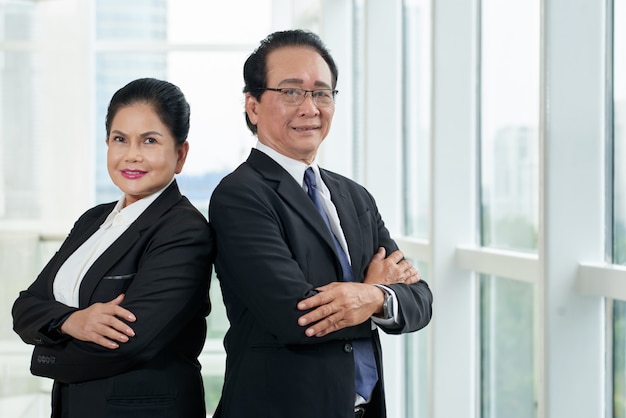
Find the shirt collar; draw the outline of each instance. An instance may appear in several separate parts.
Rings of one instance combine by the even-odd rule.
[[[304,173],[307,168],[311,167],[315,173],[317,181],[319,185],[321,179],[318,165],[317,158],[309,165],[297,160],[285,156],[257,140],[256,149],[266,154],[276,162],[290,174],[299,184],[303,186]]]

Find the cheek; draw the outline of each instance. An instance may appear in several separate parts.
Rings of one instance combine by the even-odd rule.
[[[323,114],[324,118],[323,116],[324,129],[327,133],[329,131],[332,121],[334,112],[333,111],[329,111]]]
[[[179,169],[180,162],[177,154],[173,154],[169,152],[167,154],[161,155],[159,159],[154,163],[160,166],[166,171],[175,171]]]
[[[107,165],[109,166],[113,166],[116,162],[118,159],[115,152],[112,148],[109,147],[107,151]]]

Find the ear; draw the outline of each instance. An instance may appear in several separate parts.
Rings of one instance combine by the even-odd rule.
[[[178,146],[176,150],[177,154],[177,161],[176,166],[175,173],[178,174],[181,172],[187,157],[189,149],[189,145],[188,141],[185,141],[184,143]]]
[[[258,108],[260,104],[258,100],[248,92],[245,96],[245,110],[251,123],[257,126],[258,116]]]

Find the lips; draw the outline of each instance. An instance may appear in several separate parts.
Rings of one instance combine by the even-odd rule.
[[[293,129],[297,131],[302,132],[311,131],[319,129],[319,127],[315,126],[303,126],[301,127],[294,127]]]
[[[124,169],[121,172],[122,176],[129,179],[135,179],[143,177],[147,172],[147,171],[138,170]]]

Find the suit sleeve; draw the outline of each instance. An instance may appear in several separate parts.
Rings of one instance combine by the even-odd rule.
[[[36,279],[27,290],[22,291],[14,303],[12,310],[13,322],[13,329],[25,343],[35,345],[52,345],[57,344],[70,338],[50,329],[51,325],[60,321],[76,310],[76,309],[58,302],[52,296],[52,284],[55,272],[63,261],[60,254],[63,254],[65,249],[80,238],[78,231],[85,231],[88,224],[96,221],[103,212],[100,208],[105,208],[101,206],[92,209],[84,214],[77,220],[68,236],[64,241],[60,248],[42,270]]]
[[[113,376],[139,366],[164,353],[192,319],[203,321],[209,310],[208,289],[211,272],[211,240],[208,225],[202,216],[191,208],[172,210],[151,227],[155,232],[142,252],[137,272],[126,292],[122,306],[135,314],[137,321],[129,325],[134,329],[136,335],[117,349],[111,350],[92,343],[72,339],[53,345],[37,345],[34,350],[31,370],[34,374],[53,378],[62,382],[71,383]],[[55,361],[37,361],[38,357]]]
[[[302,226],[298,229],[299,216],[292,206],[293,202],[286,202],[265,185],[249,177],[234,181],[228,178],[213,192],[209,210],[210,223],[215,232],[217,253],[215,267],[222,286],[226,306],[232,323],[239,327],[249,327],[254,334],[256,327],[261,327],[281,344],[313,344],[327,341],[369,335],[369,324],[347,328],[323,337],[310,338],[305,335],[305,329],[296,322],[305,312],[296,308],[298,302],[315,294],[315,287],[300,254],[304,252],[294,248],[309,245],[308,262],[333,266],[333,261],[324,261],[315,250],[317,242],[312,239],[307,245],[307,238],[311,238],[311,230]],[[326,283],[337,280],[336,272],[327,269]]]
[[[426,281],[422,280],[411,285],[403,284],[386,285],[395,292],[399,306],[398,313],[398,326],[389,327],[378,325],[383,331],[389,334],[398,334],[412,332],[423,328],[430,322],[432,315],[432,293]],[[372,195],[360,186],[355,186],[362,189],[354,191],[352,195],[357,204],[369,207],[377,227],[374,248],[385,247],[387,255],[399,248],[386,228]],[[367,266],[373,254],[362,254],[362,265]],[[365,277],[365,268],[362,275],[361,282]]]

